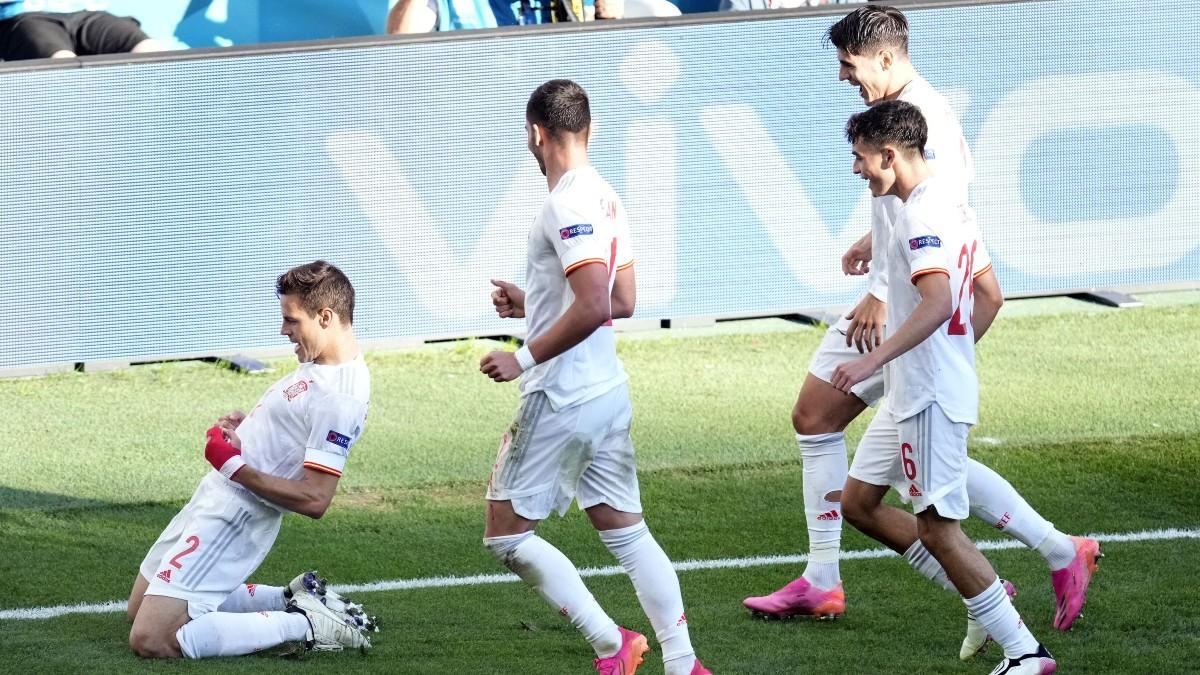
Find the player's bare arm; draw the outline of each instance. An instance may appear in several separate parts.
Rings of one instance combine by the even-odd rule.
[[[294,512],[315,519],[320,519],[331,504],[339,480],[338,476],[308,468],[304,469],[304,476],[297,480],[280,478],[246,466],[235,474],[233,480],[260,497]]]
[[[986,271],[976,277],[973,282],[973,294],[974,300],[973,313],[971,319],[975,341],[978,342],[989,329],[998,313],[1004,302],[1003,293],[993,269],[989,267]]]
[[[492,279],[491,283],[498,288],[491,293],[491,299],[500,318],[525,318],[525,292],[513,283],[502,280]]]
[[[851,322],[846,335],[846,346],[855,345],[860,354],[873,350],[882,343],[887,311],[886,303],[878,299],[872,293],[867,293],[846,316]]]
[[[623,269],[619,269],[616,273],[610,300],[611,314],[613,319],[629,318],[633,315],[636,303],[636,282],[634,268],[632,264]]]
[[[574,295],[574,301],[557,321],[542,335],[525,345],[537,364],[560,355],[581,342],[612,318],[607,279],[608,273],[606,266],[600,263],[582,265],[570,273],[568,280]],[[524,370],[514,352],[492,351],[481,360],[480,370],[497,382],[506,382],[516,379]]]
[[[867,274],[870,268],[869,264],[872,259],[872,234],[869,230],[865,235],[854,243],[850,247],[842,257],[841,262],[843,271],[845,275],[859,276]]]
[[[914,311],[902,325],[876,349],[864,357],[841,364],[835,369],[831,383],[839,390],[849,393],[851,388],[887,363],[921,343],[950,318],[953,312],[950,288],[943,273],[923,274],[915,281],[921,300]]]
[[[241,459],[241,443],[236,432],[215,426],[206,431],[208,440],[205,447],[205,457],[215,469],[227,478],[242,485],[258,496],[294,512],[316,519],[321,518],[332,501],[339,477],[331,474],[306,468],[304,477],[298,480],[286,479],[255,470]]]

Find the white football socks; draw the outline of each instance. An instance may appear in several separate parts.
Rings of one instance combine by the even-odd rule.
[[[936,559],[925,547],[918,538],[903,555],[904,559],[920,574],[946,590],[957,593],[957,589],[948,578],[942,566]]]
[[[619,651],[622,641],[620,632],[614,621],[607,615],[587,589],[574,565],[562,552],[532,532],[522,534],[483,538],[485,547],[509,569],[537,591],[541,597],[583,634],[599,658],[611,657]]]
[[[309,627],[308,620],[301,614],[280,611],[243,613],[213,612],[205,614],[181,627],[175,634],[184,656],[193,659],[220,656],[231,656],[248,654],[290,641],[305,640]]]
[[[690,639],[678,578],[670,560],[642,521],[633,526],[598,532],[601,540],[630,577],[643,610],[650,621],[660,646],[667,675],[690,674],[696,658]]]
[[[268,611],[281,611],[285,608],[284,587],[269,586],[256,584],[245,584],[240,586],[225,599],[218,607],[216,611],[221,612],[238,613]]]
[[[1039,643],[1024,624],[998,578],[979,595],[973,598],[963,598],[969,613],[987,629],[988,633],[1002,647],[1006,657],[1014,659],[1037,651]]]
[[[1077,552],[1074,541],[1070,536],[1051,528],[1044,539],[1035,548],[1045,559],[1051,571],[1056,571],[1066,568],[1074,559]]]
[[[1038,551],[1045,559],[1051,570],[1057,570],[1066,567],[1075,556],[1075,547],[1070,537],[1060,532],[1026,502],[1007,480],[988,467],[974,460],[968,459],[967,488],[972,515],[987,522],[997,529],[1020,541],[1030,548]]]
[[[803,467],[803,492],[809,541],[809,558],[803,577],[815,587],[826,590],[836,587],[840,580],[839,555],[843,520],[840,501],[828,501],[826,497],[843,489],[848,475],[847,450],[842,432],[813,435],[796,434]]]

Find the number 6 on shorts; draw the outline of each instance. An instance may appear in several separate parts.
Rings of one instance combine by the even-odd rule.
[[[915,480],[917,473],[917,468],[915,462],[911,457],[913,450],[912,446],[908,443],[903,443],[901,447],[902,464],[905,477],[910,481]]]

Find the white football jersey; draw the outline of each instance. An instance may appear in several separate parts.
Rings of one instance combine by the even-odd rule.
[[[889,298],[887,308],[887,325],[894,331],[911,315],[921,300],[915,281],[926,274],[938,274],[949,286],[954,312],[949,320],[937,328],[931,336],[885,366],[885,392],[888,407],[897,421],[908,418],[936,402],[952,421],[974,425],[978,418],[978,382],[975,368],[973,327],[971,321],[973,310],[973,279],[990,268],[990,260],[977,227],[974,215],[954,181],[938,177],[927,179],[914,189],[900,211],[892,233],[889,255]]]
[[[617,270],[633,264],[627,217],[620,199],[606,181],[590,166],[582,166],[564,174],[546,200],[529,233],[525,307],[529,341],[543,334],[559,319],[575,299],[566,276],[581,266],[594,263],[606,265],[610,294]],[[594,398],[627,381],[627,376],[617,355],[615,334],[610,321],[569,350],[526,371],[521,378],[521,393],[544,391],[555,411]]]
[[[974,179],[973,160],[958,118],[948,100],[926,81],[918,75],[902,89],[898,99],[917,106],[921,110],[927,125],[927,139],[924,158],[934,175],[953,182],[962,192],[962,200],[966,203],[969,185]],[[872,256],[870,292],[881,300],[887,302],[887,286],[886,259],[891,232],[901,206],[900,200],[892,195],[874,198],[872,202]]]
[[[336,365],[301,364],[295,371],[276,382],[262,397],[237,430],[242,446],[242,456],[246,463],[257,470],[286,479],[300,479],[306,468],[338,476],[342,475],[350,448],[360,437],[364,427],[369,403],[370,375],[361,354],[355,359]]]

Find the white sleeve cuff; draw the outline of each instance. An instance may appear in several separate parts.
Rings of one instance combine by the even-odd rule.
[[[219,472],[227,479],[232,480],[234,475],[242,468],[247,465],[239,454],[232,456],[221,465]]]
[[[535,359],[532,355],[527,345],[524,345],[515,352],[515,357],[521,367],[523,372],[533,368],[537,363]]]
[[[887,283],[873,283],[868,287],[868,292],[878,300],[883,303],[887,303]]]

